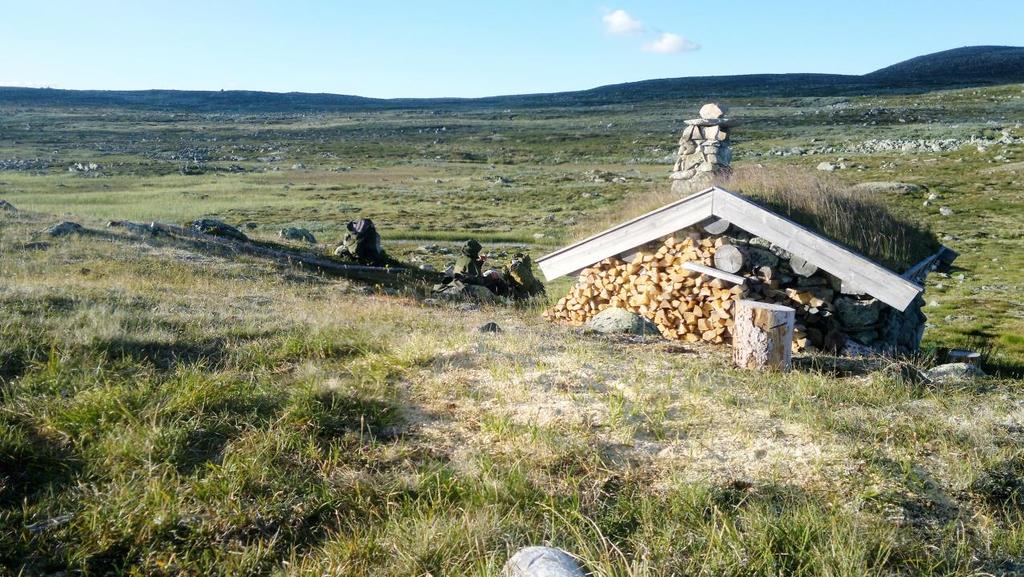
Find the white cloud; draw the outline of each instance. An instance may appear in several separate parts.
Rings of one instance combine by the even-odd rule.
[[[648,52],[666,54],[672,54],[697,50],[701,47],[696,43],[677,34],[666,32],[660,35],[658,39],[644,44],[643,49]]]
[[[602,19],[607,33],[620,36],[640,33],[644,31],[645,27],[642,22],[636,19],[624,10],[618,9],[604,15]]]

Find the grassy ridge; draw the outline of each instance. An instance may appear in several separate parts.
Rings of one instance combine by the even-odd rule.
[[[1024,555],[1015,430],[1005,425],[1016,410],[1016,384],[993,381],[974,387],[924,387],[901,379],[898,372],[838,373],[821,359],[788,377],[731,371],[714,352],[706,359],[670,345],[631,345],[592,339],[540,323],[535,311],[431,309],[403,297],[369,296],[347,283],[294,274],[284,283],[280,271],[260,261],[228,260],[186,251],[165,241],[69,239],[41,252],[23,252],[18,241],[41,222],[5,218],[0,244],[3,403],[0,407],[0,562],[13,571],[217,575],[257,574],[436,575],[493,574],[512,549],[547,541],[575,552],[598,574],[851,575],[1000,572]],[[474,327],[496,317],[507,333],[483,338]]]

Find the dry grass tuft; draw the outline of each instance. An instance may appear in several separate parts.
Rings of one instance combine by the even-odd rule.
[[[715,183],[720,187],[744,195],[764,206],[820,233],[896,271],[901,272],[939,249],[939,242],[933,233],[923,224],[910,222],[894,214],[878,200],[851,188],[838,180],[807,169],[794,167],[742,167]]]
[[[742,167],[715,180],[714,185],[743,195],[773,211],[815,231],[897,272],[901,272],[939,249],[939,241],[925,225],[908,221],[894,214],[882,203],[862,192],[855,191],[837,179],[798,167]],[[679,199],[679,195],[671,192],[666,184],[629,199],[612,212],[603,213],[577,228],[577,238],[581,239],[594,233],[658,208]]]

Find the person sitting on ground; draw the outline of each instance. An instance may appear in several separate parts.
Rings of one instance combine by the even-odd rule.
[[[362,218],[357,220],[348,222],[346,226],[348,231],[342,244],[335,251],[336,256],[346,256],[364,264],[381,265],[385,263],[385,257],[382,247],[381,238],[371,219]]]
[[[511,296],[518,300],[525,299],[545,293],[545,287],[532,273],[532,262],[529,255],[522,253],[515,253],[510,263],[503,268],[503,276],[511,291]]]
[[[464,245],[461,250],[461,254],[456,261],[452,272],[455,277],[461,280],[475,279],[481,276],[486,258],[479,256],[483,246],[474,239],[470,239]]]

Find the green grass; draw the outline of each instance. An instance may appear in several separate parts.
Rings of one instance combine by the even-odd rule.
[[[919,197],[887,195],[878,199],[899,217],[928,227],[962,255],[950,276],[929,278],[925,356],[956,345],[983,350],[995,376],[970,383],[928,386],[904,368],[809,358],[788,375],[732,371],[722,350],[600,339],[542,322],[539,303],[471,311],[248,258],[208,254],[166,239],[134,239],[110,228],[110,235],[49,239],[37,231],[65,217],[99,229],[110,219],[184,221],[207,214],[254,225],[252,235],[267,240],[285,225],[306,225],[328,246],[357,215],[373,217],[383,231],[387,250],[400,259],[442,266],[453,257],[418,250],[426,241],[453,249],[470,234],[491,242],[495,260],[522,243],[537,256],[596,221],[612,219],[665,183],[666,167],[655,161],[672,152],[678,127],[665,111],[696,110],[696,102],[505,113],[494,111],[246,117],[13,109],[0,117],[0,158],[56,158],[50,169],[0,172],[0,195],[24,211],[0,217],[0,568],[11,574],[258,575],[493,575],[517,547],[545,542],[570,550],[596,575],[975,575],[1020,573],[1024,550],[1021,474],[1022,258],[1020,145],[941,153],[775,156],[771,149],[883,138],[945,138],[991,131],[990,118],[1010,126],[1023,116],[1020,86],[906,96],[756,100],[733,103],[740,166],[809,167],[841,155],[859,166],[836,174],[840,181],[901,180],[925,185],[941,198],[926,208]],[[209,167],[239,164],[248,172],[181,176],[172,155],[187,147],[204,148]],[[67,165],[83,160],[105,166],[97,178],[67,173]],[[626,176],[626,182],[594,182],[594,169]],[[475,329],[493,319],[505,331],[484,336]],[[563,280],[548,286],[552,299],[566,288]],[[954,218],[938,216],[937,206],[953,207]]]

